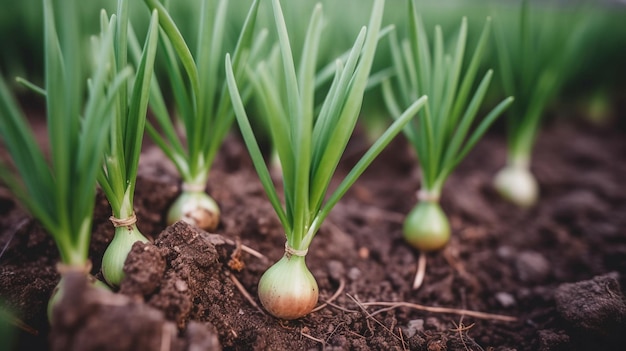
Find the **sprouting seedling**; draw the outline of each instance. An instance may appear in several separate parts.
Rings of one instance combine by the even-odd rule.
[[[149,8],[158,10],[160,26],[164,34],[161,39],[165,53],[167,76],[172,87],[176,109],[181,118],[185,143],[179,138],[175,124],[175,120],[171,118],[159,86],[155,81],[152,85],[150,106],[156,118],[156,123],[162,132],[150,123],[145,126],[150,136],[176,167],[182,179],[182,192],[170,208],[167,215],[167,225],[182,220],[206,230],[214,230],[219,224],[220,210],[216,201],[205,192],[209,172],[218,151],[234,120],[230,98],[226,91],[225,82],[221,68],[224,56],[223,43],[225,37],[227,1],[219,0],[216,10],[212,1],[202,1],[197,51],[194,56],[164,5],[157,0],[144,0]],[[254,29],[258,7],[258,0],[254,0],[250,8],[234,52],[234,65],[237,76],[241,75],[247,58],[254,56],[252,45]]]
[[[357,121],[377,45],[385,0],[375,0],[368,27],[362,28],[346,61],[337,60],[335,75],[319,112],[315,113],[314,100],[317,53],[321,37],[323,17],[321,4],[315,7],[310,20],[298,69],[295,67],[289,40],[279,0],[273,0],[272,4],[282,63],[280,80],[272,80],[267,66],[262,64],[250,76],[256,94],[261,100],[263,116],[270,128],[271,141],[279,156],[283,176],[284,208],[279,198],[246,113],[229,54],[226,58],[226,71],[228,86],[239,127],[262,184],[285,232],[286,240],[284,256],[264,273],[259,283],[259,297],[264,307],[274,316],[285,319],[295,319],[308,314],[318,302],[318,288],[316,281],[306,266],[305,259],[310,243],[331,210],[373,160],[424,104],[426,98],[419,99],[411,105],[370,148],[324,203],[329,184]]]
[[[412,246],[425,251],[434,251],[443,248],[449,240],[450,234],[449,222],[439,203],[441,192],[447,178],[496,119],[514,100],[509,96],[489,112],[473,131],[469,132],[481,105],[492,77],[492,70],[487,72],[469,100],[482,55],[486,47],[490,24],[487,20],[469,65],[464,69],[463,63],[467,34],[467,20],[463,18],[452,54],[447,54],[441,27],[435,26],[434,46],[431,51],[426,33],[416,9],[415,1],[408,0],[409,36],[400,44],[394,32],[390,41],[393,61],[396,72],[394,81],[389,80],[383,83],[383,93],[386,104],[394,118],[400,116],[401,107],[406,106],[418,96],[428,95],[428,102],[417,118],[404,130],[407,138],[416,151],[421,167],[421,188],[418,194],[418,203],[408,215],[403,226],[404,237]]]
[[[535,204],[539,195],[539,188],[536,180],[530,169],[531,154],[542,117],[547,106],[558,92],[578,61],[583,46],[586,23],[577,18],[580,14],[572,14],[547,8],[531,8],[530,1],[522,0],[517,22],[511,18],[506,17],[507,13],[501,11],[496,19],[495,32],[497,56],[502,84],[505,92],[515,96],[516,100],[507,119],[507,165],[498,172],[494,180],[495,188],[504,198],[521,207],[529,207]]]
[[[102,166],[103,155],[111,121],[109,117],[114,105],[114,101],[123,83],[131,74],[130,69],[122,69],[114,74],[108,60],[113,51],[113,32],[109,29],[98,43],[96,60],[85,99],[82,72],[82,50],[78,36],[80,32],[75,2],[63,4],[62,18],[56,22],[51,0],[44,0],[44,30],[45,86],[35,90],[45,95],[50,156],[50,166],[46,160],[44,152],[39,148],[32,131],[5,83],[0,78],[0,134],[15,166],[0,165],[0,178],[24,206],[44,227],[52,237],[59,251],[61,262],[57,267],[61,275],[60,292],[54,295],[49,306],[62,294],[63,277],[70,272],[89,274],[91,265],[88,254],[98,172]],[[57,25],[61,34],[57,36]],[[112,23],[117,19],[113,16]]]
[[[102,272],[105,279],[111,286],[119,286],[123,276],[123,267],[127,256],[136,241],[147,242],[148,240],[137,228],[133,202],[139,160],[144,131],[150,86],[157,46],[158,32],[158,15],[153,12],[144,48],[135,75],[131,80],[123,83],[116,98],[109,141],[105,151],[104,166],[98,177],[98,181],[112,208],[111,221],[115,227],[114,237],[104,254],[102,262]],[[104,10],[101,17],[102,37],[112,30],[115,34],[115,49],[113,54],[109,56],[109,65],[116,71],[122,71],[127,64],[129,14],[127,0],[120,0],[118,3],[117,22],[110,22]]]

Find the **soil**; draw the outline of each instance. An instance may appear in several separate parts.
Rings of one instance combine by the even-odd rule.
[[[415,203],[419,180],[415,156],[403,138],[398,137],[336,206],[310,246],[307,262],[320,287],[320,308],[302,319],[283,322],[265,313],[259,306],[256,285],[263,272],[283,255],[285,236],[257,178],[245,149],[237,135],[226,139],[206,188],[222,207],[222,220],[215,233],[207,233],[181,222],[166,227],[162,217],[180,189],[174,170],[157,148],[147,143],[142,156],[136,196],[138,228],[154,243],[135,245],[125,265],[126,277],[117,293],[89,288],[82,275],[69,277],[51,329],[46,316],[47,301],[59,278],[55,268],[59,255],[45,231],[15,203],[7,189],[0,188],[0,248],[7,248],[0,256],[0,300],[15,314],[16,340],[13,350],[358,350],[619,350],[626,340],[626,300],[622,292],[626,286],[626,189],[623,184],[626,173],[626,127],[617,123],[599,128],[578,120],[552,120],[539,135],[532,167],[542,189],[539,205],[523,211],[501,200],[492,188],[492,177],[505,161],[505,140],[498,129],[485,137],[449,179],[442,195],[442,206],[451,221],[453,235],[450,244],[441,252],[428,254],[425,281],[417,291],[411,288],[419,254],[404,242],[401,235],[402,219]],[[99,278],[100,258],[113,234],[106,198],[98,194],[91,247],[92,274]],[[351,141],[336,177],[340,181],[368,144],[359,132]],[[438,307],[456,309],[456,313],[420,309]],[[377,305],[373,302],[404,302],[396,306]],[[492,314],[475,317],[470,311]],[[500,320],[501,316],[514,317],[514,321]],[[249,248],[263,254],[255,256]]]

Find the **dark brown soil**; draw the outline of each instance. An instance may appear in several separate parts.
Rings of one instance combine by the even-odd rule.
[[[47,301],[59,277],[54,268],[58,258],[54,245],[43,229],[16,205],[6,189],[0,189],[0,248],[7,248],[0,258],[0,299],[27,325],[17,329],[16,350],[204,350],[208,349],[241,350],[619,350],[626,340],[626,301],[622,292],[626,286],[626,161],[626,134],[622,127],[598,128],[573,120],[553,122],[544,129],[537,143],[532,167],[541,185],[541,203],[524,212],[501,200],[491,188],[492,177],[505,159],[504,139],[498,132],[486,137],[452,175],[443,192],[442,205],[451,220],[454,238],[444,251],[428,255],[426,279],[419,290],[411,290],[418,254],[406,245],[400,235],[403,217],[415,203],[419,184],[416,160],[403,138],[397,138],[337,205],[313,242],[306,260],[320,287],[320,305],[339,292],[333,302],[297,321],[279,321],[257,308],[257,283],[263,271],[282,256],[285,237],[240,141],[235,136],[227,139],[206,188],[222,207],[222,223],[213,235],[181,223],[166,228],[161,218],[179,190],[174,170],[156,148],[146,147],[141,164],[135,203],[141,231],[152,239],[154,244],[136,244],[126,264],[127,277],[117,294],[87,288],[81,279],[72,280],[73,292],[64,296],[54,329],[49,328],[45,313]],[[91,253],[94,275],[98,276],[101,255],[114,232],[107,219],[110,214],[105,198],[98,196]],[[364,306],[369,302],[406,302],[428,306],[455,308],[515,317],[513,322],[448,313],[430,312],[408,307]],[[364,150],[365,142],[357,137],[351,141],[337,179],[353,164]],[[246,246],[265,255],[260,258],[248,253]],[[246,299],[238,283],[253,299]]]

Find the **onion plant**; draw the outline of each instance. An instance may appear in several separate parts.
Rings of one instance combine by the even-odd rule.
[[[171,118],[162,93],[158,84],[153,84],[150,100],[150,106],[155,115],[156,125],[147,124],[146,129],[150,136],[176,167],[182,179],[182,191],[169,210],[167,216],[167,225],[182,220],[206,230],[214,230],[219,224],[220,210],[217,203],[205,191],[210,169],[217,153],[234,120],[230,98],[226,91],[222,67],[224,54],[223,46],[224,42],[228,1],[203,1],[199,10],[200,20],[195,57],[191,52],[190,48],[164,5],[157,0],[144,0],[149,8],[158,10],[160,26],[164,35],[160,37],[165,54],[167,76],[172,88],[177,112],[182,123],[183,142],[177,133],[177,118]],[[251,49],[258,6],[258,0],[254,0],[250,8],[233,55],[235,71],[240,76]]]
[[[61,261],[57,268],[62,278],[69,272],[91,273],[91,265],[88,255],[98,173],[102,167],[103,155],[111,122],[110,115],[114,108],[116,98],[124,82],[131,74],[130,69],[113,70],[108,59],[113,52],[113,27],[109,28],[97,43],[94,67],[85,93],[83,71],[84,51],[78,37],[81,33],[76,12],[78,3],[74,1],[64,2],[60,17],[55,19],[52,0],[43,0],[44,16],[44,40],[45,86],[41,88],[29,85],[45,96],[49,145],[49,164],[46,160],[46,152],[40,149],[24,115],[13,98],[4,80],[0,78],[0,136],[12,159],[12,164],[1,164],[0,169],[0,178],[24,206],[43,226],[52,237],[59,251]]]
[[[531,1],[521,0],[521,8],[512,19],[505,11],[500,11],[495,24],[496,46],[502,84],[505,92],[515,96],[516,100],[507,119],[507,152],[508,156],[507,165],[498,172],[494,180],[495,187],[502,197],[521,207],[529,207],[536,203],[539,191],[537,182],[530,170],[531,155],[541,120],[548,103],[555,97],[580,57],[586,25],[579,17],[583,13],[571,13],[563,8],[552,8],[543,4],[531,6]]]
[[[158,38],[158,18],[156,12],[153,12],[144,48],[134,77],[123,83],[114,101],[113,118],[109,141],[105,154],[104,165],[98,177],[98,181],[111,206],[113,214],[110,219],[115,228],[114,238],[103,255],[102,272],[105,279],[111,286],[119,286],[123,276],[123,267],[127,256],[136,241],[147,242],[148,240],[137,228],[133,202],[139,159],[143,137],[149,95]],[[128,8],[128,0],[118,0],[117,21],[109,21],[105,12],[102,12],[102,39],[107,32],[114,31],[115,50],[108,58],[108,64],[114,72],[123,71],[127,65],[129,13]]]
[[[415,120],[405,128],[405,134],[417,154],[421,169],[421,188],[418,193],[418,203],[408,214],[403,227],[404,238],[413,246],[424,251],[434,251],[443,248],[449,240],[450,234],[449,222],[439,203],[443,187],[448,177],[496,119],[513,102],[511,97],[505,99],[489,112],[471,132],[472,126],[481,106],[492,77],[492,71],[488,70],[476,88],[475,80],[487,42],[491,21],[487,19],[469,64],[464,67],[464,56],[468,31],[466,18],[462,19],[455,43],[445,43],[441,27],[435,26],[434,45],[431,49],[422,21],[416,10],[416,0],[408,0],[408,37],[400,42],[396,33],[392,33],[390,42],[393,64],[396,71],[395,79],[383,82],[383,97],[393,118],[401,116],[402,108],[421,95],[428,95],[428,101]],[[447,53],[448,47],[453,52]]]
[[[230,56],[226,58],[227,81],[239,127],[265,191],[285,231],[286,239],[284,256],[264,273],[259,283],[258,292],[261,303],[270,314],[283,319],[295,319],[308,314],[318,302],[318,287],[304,260],[312,240],[330,211],[373,160],[424,104],[426,97],[415,101],[371,147],[332,193],[326,197],[331,180],[357,121],[377,45],[385,0],[375,0],[368,27],[362,28],[347,58],[336,60],[334,78],[319,110],[315,110],[315,71],[323,24],[322,5],[316,5],[311,16],[297,70],[294,63],[289,38],[279,0],[273,0],[272,5],[282,65],[279,72],[274,72],[263,62],[249,72],[250,80],[255,88],[252,94],[261,101],[261,112],[270,129],[271,142],[278,155],[283,175],[284,208],[273,182],[245,110]],[[278,80],[272,78],[272,73],[277,73]]]

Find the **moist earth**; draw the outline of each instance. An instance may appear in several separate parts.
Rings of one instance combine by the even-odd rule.
[[[307,262],[320,287],[319,309],[296,321],[281,321],[265,313],[257,297],[257,283],[263,272],[283,255],[285,236],[238,136],[232,134],[223,145],[206,188],[221,206],[222,220],[213,234],[180,222],[166,227],[163,216],[179,192],[179,181],[173,167],[153,144],[144,146],[135,196],[139,230],[151,240],[151,244],[135,244],[125,265],[126,278],[115,293],[92,288],[79,276],[66,281],[70,288],[53,315],[54,326],[50,328],[46,314],[47,302],[59,279],[55,266],[59,258],[55,246],[42,227],[20,208],[5,187],[0,192],[0,302],[16,316],[8,322],[16,329],[13,350],[406,350],[619,350],[626,340],[626,304],[623,292],[626,282],[626,190],[624,186],[626,143],[624,126],[616,123],[600,128],[578,120],[554,120],[544,127],[537,141],[532,167],[541,187],[540,204],[526,211],[504,202],[492,189],[492,177],[505,162],[505,141],[498,129],[486,136],[449,179],[442,194],[442,208],[448,214],[453,232],[451,242],[442,252],[428,254],[424,284],[417,290],[411,289],[419,254],[401,239],[402,219],[415,203],[419,182],[418,164],[405,139],[399,136],[377,159],[333,210],[309,248]],[[100,277],[100,257],[113,236],[108,202],[98,193],[90,253],[94,277]],[[368,146],[363,132],[357,131],[350,143],[331,187],[336,186]],[[455,308],[457,313],[430,312],[421,307]],[[374,302],[405,302],[419,305],[381,306]],[[490,313],[484,319],[472,316],[462,310]],[[499,317],[515,317],[512,322]]]

